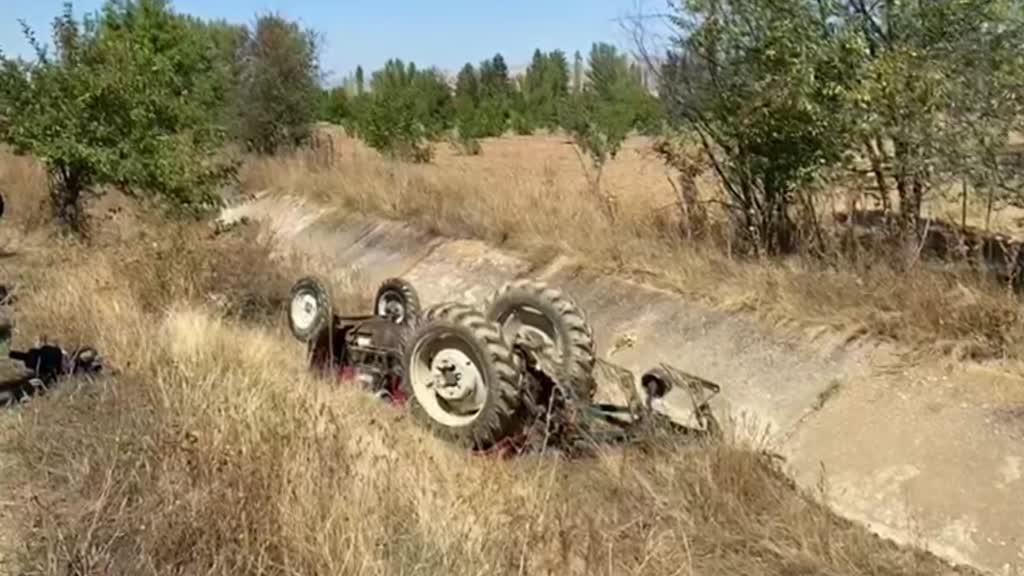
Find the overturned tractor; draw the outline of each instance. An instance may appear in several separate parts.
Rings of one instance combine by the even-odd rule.
[[[357,383],[380,398],[409,408],[416,420],[447,440],[478,450],[506,447],[521,449],[541,438],[545,445],[570,445],[597,439],[628,440],[653,427],[704,437],[717,437],[720,429],[709,407],[709,399],[720,391],[717,386],[663,364],[641,375],[638,383],[632,373],[597,359],[592,329],[582,309],[564,292],[540,282],[525,280],[513,281],[495,292],[482,311],[462,303],[446,302],[422,309],[417,290],[405,280],[395,278],[385,281],[377,291],[371,314],[347,316],[334,313],[330,291],[323,282],[308,276],[294,284],[288,320],[294,336],[307,344],[311,369]],[[653,409],[653,400],[664,396],[674,389],[683,389],[690,397],[693,425],[681,425]],[[628,406],[594,403],[599,380],[610,381],[627,393]]]

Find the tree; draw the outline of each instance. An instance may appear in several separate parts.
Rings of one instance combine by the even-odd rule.
[[[318,119],[336,124],[343,125],[350,120],[352,113],[349,102],[348,91],[342,86],[337,86],[330,89],[322,90],[319,104]]]
[[[479,77],[475,68],[471,63],[466,63],[457,76],[456,81],[454,103],[456,119],[455,121],[457,144],[465,152],[471,154],[479,154],[481,150],[478,139],[484,136],[484,130],[478,111],[481,97]]]
[[[537,49],[530,64],[527,69],[521,91],[522,101],[522,113],[531,127],[540,126],[550,129],[556,128],[558,124],[558,104],[568,96],[569,72],[564,52],[556,51],[546,54]]]
[[[78,23],[69,3],[53,24],[54,55],[50,56],[26,26],[26,35],[37,53],[34,61],[13,60],[0,55],[0,138],[20,153],[30,153],[44,161],[50,180],[50,199],[56,216],[80,233],[88,232],[81,203],[85,191],[99,192],[103,185],[114,185],[130,193],[150,191],[180,207],[201,208],[215,201],[214,188],[233,175],[235,166],[217,154],[226,131],[216,123],[221,105],[217,74],[217,48],[208,34],[202,34],[186,19],[172,12],[164,0],[109,1],[97,16]]]
[[[952,176],[953,170],[973,181],[982,191],[992,191],[1000,177],[991,152],[1006,145],[1013,125],[1022,115],[1022,101],[1024,30],[1020,1],[1012,0],[969,0],[962,2],[887,2],[868,5],[860,0],[844,0],[838,3],[842,25],[863,44],[859,66],[861,81],[853,109],[861,119],[855,129],[862,153],[869,159],[880,194],[886,202],[895,185],[904,233],[917,229],[922,202],[934,185]]]
[[[478,108],[478,119],[482,135],[491,137],[501,136],[507,128],[510,112],[511,96],[513,89],[508,73],[508,69],[502,54],[497,54],[490,59],[484,61],[479,65],[480,101]]]
[[[669,53],[662,72],[661,94],[675,124],[682,124],[697,134],[705,155],[719,177],[742,235],[753,249],[774,253],[794,248],[793,208],[801,208],[807,214],[814,214],[811,184],[822,168],[838,163],[849,143],[851,115],[846,112],[847,104],[856,90],[858,43],[848,34],[829,27],[834,15],[826,10],[829,5],[797,0],[694,0],[672,18],[681,38]]]
[[[417,96],[417,116],[425,125],[428,134],[440,134],[452,128],[455,116],[454,99],[450,88],[444,75],[435,68],[417,71],[414,75],[412,88]]]
[[[240,91],[238,137],[251,150],[269,155],[284,147],[291,147],[307,143],[311,135],[311,124],[315,120],[320,90],[317,40],[312,31],[300,29],[297,24],[276,15],[263,15],[257,21],[255,30],[248,38],[243,51],[243,74]]]
[[[627,57],[609,44],[595,43],[590,53],[586,84],[580,93],[565,101],[560,108],[559,115],[560,126],[572,136],[582,163],[585,154],[589,161],[588,175],[592,192],[601,200],[610,219],[615,220],[617,212],[613,197],[601,189],[601,179],[604,168],[608,161],[615,158],[623,142],[637,124],[639,109],[636,104],[645,92],[630,72]]]
[[[357,117],[357,132],[372,147],[392,157],[420,162],[430,161],[432,149],[429,143],[436,140],[449,128],[453,113],[452,100],[447,84],[437,70],[418,70],[413,63],[406,64],[401,59],[392,59],[385,64],[384,68],[373,73],[365,111]]]
[[[363,67],[360,64],[356,69],[355,75],[356,89],[356,94],[359,96],[363,95],[365,91],[365,83]]]
[[[572,88],[574,93],[578,93],[582,90],[583,72],[583,58],[581,53],[577,50],[574,55],[573,74],[573,81]]]

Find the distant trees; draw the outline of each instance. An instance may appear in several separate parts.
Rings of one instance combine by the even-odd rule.
[[[398,59],[388,61],[383,69],[373,73],[369,95],[365,108],[355,119],[354,126],[357,134],[371,146],[393,157],[420,162],[429,161],[432,156],[431,142],[438,140],[453,124],[455,112],[451,92],[443,76],[434,69],[420,70],[412,63],[406,63]]]
[[[435,72],[428,90],[409,90],[407,103],[398,106],[392,83],[382,95],[373,84],[360,98],[359,80],[362,68],[356,70],[356,95],[342,87],[323,91],[320,118],[350,127],[372,146],[397,157],[429,159],[426,144],[441,139],[450,127],[452,143],[463,153],[480,154],[479,139],[500,136],[510,130],[528,135],[540,129],[580,131],[580,117],[592,118],[596,112],[581,101],[585,74],[588,83],[592,82],[593,70],[584,71],[582,56],[578,54],[572,70],[564,51],[545,52],[537,49],[522,76],[512,80],[504,57],[500,53],[475,65],[468,62],[460,69],[451,85],[446,84],[439,72]],[[621,111],[626,126],[618,130],[653,132],[660,127],[662,116],[660,102],[641,85],[638,65],[608,45],[600,44],[596,49],[613,51],[616,68],[607,82],[600,80],[609,86],[596,101],[587,95],[587,102],[600,102],[601,125],[611,131],[610,110]],[[386,114],[395,114],[395,122],[384,120]],[[597,67],[603,66],[602,56],[597,55]],[[398,111],[419,109],[415,115]],[[570,108],[581,113],[572,115]]]
[[[558,127],[558,107],[569,95],[569,73],[568,62],[564,53],[558,50],[548,53],[536,50],[527,69],[521,90],[525,104],[525,115],[531,128],[541,128],[554,129]]]
[[[485,136],[484,122],[480,118],[480,103],[481,99],[480,80],[477,72],[472,64],[466,63],[457,76],[454,95],[456,137],[457,143],[463,152],[470,154],[479,154],[481,150],[478,139]]]

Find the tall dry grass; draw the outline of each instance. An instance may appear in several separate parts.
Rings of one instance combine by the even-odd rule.
[[[690,241],[682,231],[667,177],[645,153],[643,143],[634,143],[612,164],[604,184],[617,196],[621,212],[617,221],[610,222],[589,190],[570,144],[552,138],[518,138],[485,141],[483,156],[473,157],[439,154],[434,165],[412,165],[390,162],[350,139],[338,138],[334,153],[314,152],[251,160],[242,174],[242,187],[248,191],[309,196],[335,207],[341,217],[356,213],[414,222],[441,235],[477,238],[517,249],[536,259],[549,258],[554,251],[566,252],[608,273],[635,277],[727,309],[751,311],[772,320],[793,320],[831,327],[851,335],[867,334],[899,341],[915,350],[974,356],[1024,356],[1024,324],[1018,299],[1003,287],[963,267],[915,264],[908,268],[889,265],[886,254],[875,251],[826,261],[800,257],[751,261],[730,257],[724,232],[713,242]]]
[[[923,552],[898,548],[837,517],[797,492],[771,459],[744,445],[697,449],[665,442],[646,452],[607,450],[591,461],[564,461],[550,455],[507,461],[472,456],[436,441],[396,409],[376,404],[365,395],[312,378],[303,368],[301,347],[284,333],[272,299],[263,300],[261,323],[239,322],[239,308],[210,297],[238,276],[236,262],[250,262],[249,275],[264,280],[283,276],[282,267],[255,243],[212,238],[202,229],[181,244],[171,239],[183,229],[144,225],[156,242],[126,242],[60,255],[63,267],[42,271],[18,306],[19,330],[26,334],[61,334],[64,341],[90,343],[99,348],[116,372],[95,382],[75,382],[22,408],[14,439],[5,443],[4,458],[16,458],[29,480],[20,574],[603,574],[712,575],[755,574],[943,574],[947,568]],[[229,300],[253,301],[246,291],[263,291],[254,281],[238,285]]]

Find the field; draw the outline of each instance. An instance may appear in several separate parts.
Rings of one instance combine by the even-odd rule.
[[[949,569],[924,552],[899,548],[832,514],[798,491],[760,446],[732,443],[716,448],[656,441],[645,451],[606,450],[592,460],[568,461],[549,454],[518,461],[485,460],[441,445],[398,412],[304,374],[300,348],[283,327],[281,310],[290,280],[303,263],[277,260],[251,227],[215,237],[207,223],[175,223],[115,193],[92,203],[91,214],[104,224],[89,246],[56,237],[40,214],[46,181],[34,161],[0,155],[0,185],[9,201],[3,229],[5,277],[21,287],[14,310],[19,346],[42,334],[66,344],[89,343],[99,348],[115,371],[95,382],[77,382],[17,409],[4,419],[4,485],[11,493],[0,541],[11,574],[944,574]],[[441,157],[433,167],[392,165],[348,144],[330,164],[314,154],[252,161],[245,170],[242,192],[310,193],[345,210],[357,209],[415,221],[444,233],[477,236],[549,258],[557,248],[586,256],[595,265],[646,277],[736,309],[767,306],[772,313],[843,322],[862,312],[896,311],[893,335],[911,336],[940,324],[917,312],[942,313],[931,273],[922,272],[916,289],[880,299],[881,276],[858,287],[847,274],[814,272],[795,265],[747,265],[672,240],[653,212],[670,192],[655,164],[626,152],[605,182],[630,202],[619,227],[605,225],[580,186],[573,158],[555,138],[534,143],[514,139],[487,143],[482,158]],[[1013,306],[999,291],[971,287],[976,305],[964,308],[955,334],[975,335],[970,320]],[[366,287],[353,283],[335,287],[354,306],[364,299]],[[985,343],[1010,350],[1011,323],[1005,323]]]

